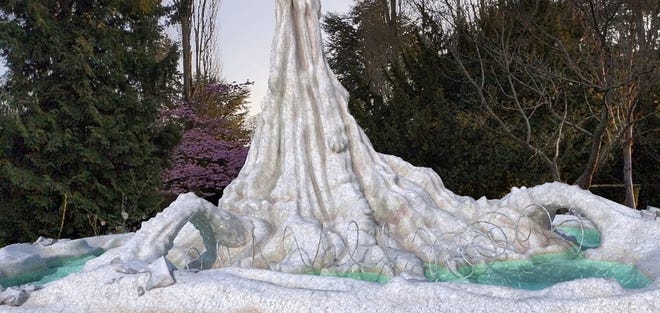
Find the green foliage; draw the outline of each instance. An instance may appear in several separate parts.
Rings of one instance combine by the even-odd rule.
[[[366,52],[370,47],[364,43],[363,37],[371,35],[368,30],[361,27],[363,20],[357,9],[345,15],[330,14],[324,17],[324,30],[330,35],[326,46],[330,65],[350,94],[349,107],[358,122],[365,130],[376,150],[399,156],[416,165],[434,168],[449,188],[459,193],[475,196],[499,197],[515,185],[527,185],[546,179],[538,163],[529,161],[523,149],[480,128],[466,112],[477,108],[464,99],[464,87],[457,78],[460,74],[450,56],[446,54],[445,37],[441,30],[431,23],[424,23],[416,26],[412,23],[403,24],[398,33],[402,36],[399,57],[390,61],[381,70],[386,79],[387,92],[383,93],[374,92],[372,78],[367,71],[368,55],[374,51]]]
[[[386,23],[379,12],[382,1],[360,1],[345,15],[329,14],[324,18],[324,29],[329,35],[326,45],[330,65],[350,93],[349,108],[379,151],[400,156],[416,165],[431,167],[438,173],[449,188],[465,195],[497,197],[508,191],[509,186],[530,185],[556,180],[588,186],[592,182],[600,184],[621,184],[623,163],[620,150],[626,115],[630,113],[635,136],[633,163],[635,182],[640,184],[640,206],[656,203],[658,155],[658,79],[658,56],[656,34],[657,7],[646,0],[632,5],[624,1],[611,1],[604,7],[593,7],[594,16],[579,10],[584,1],[559,2],[546,0],[481,2],[469,1],[459,7],[447,8],[456,3],[425,0],[404,3],[396,24]],[[646,42],[640,41],[639,47],[654,51],[634,51],[635,44],[629,44],[636,20],[625,19],[634,15],[648,20]],[[605,38],[594,33],[593,27],[600,28]],[[619,44],[611,39],[624,34]],[[626,103],[634,103],[626,109]]]
[[[221,137],[217,139],[239,142],[246,145],[250,140],[252,135],[252,131],[246,124],[246,118],[248,113],[247,100],[250,95],[250,87],[255,83],[248,81],[241,83],[226,83],[212,77],[200,77],[194,83],[194,90],[190,103],[199,115],[212,119],[222,120],[224,131],[213,134]]]
[[[653,34],[657,32],[657,6],[643,1],[631,6],[626,1],[609,1],[602,6],[583,8],[589,3],[582,1],[561,2],[542,0],[529,1],[505,1],[485,5],[470,13],[473,22],[461,24],[454,31],[454,53],[461,64],[465,66],[465,76],[477,81],[466,98],[481,103],[484,112],[472,111],[468,114],[476,120],[488,120],[483,125],[488,129],[528,149],[530,157],[539,158],[553,175],[552,179],[577,184],[587,188],[592,184],[622,184],[625,180],[622,173],[625,168],[620,152],[629,141],[625,136],[627,128],[635,131],[633,162],[634,180],[643,185],[657,185],[657,180],[644,175],[656,167],[650,154],[643,155],[643,151],[652,151],[653,147],[635,147],[649,130],[656,128],[648,117],[653,91],[659,84],[650,77],[658,77],[657,41]],[[641,28],[632,16],[637,15],[650,21]],[[618,193],[623,195],[625,188],[619,188]],[[649,32],[643,39],[636,36]]]
[[[370,132],[378,128],[376,117],[381,115],[375,112],[383,106],[383,96],[373,92],[370,85],[370,80],[367,73],[366,65],[368,61],[366,56],[362,52],[366,49],[361,39],[360,31],[357,25],[359,21],[355,11],[349,15],[328,14],[324,17],[322,27],[329,36],[325,49],[328,55],[328,61],[330,66],[350,95],[349,102],[349,107],[352,114],[369,135],[374,135]]]
[[[502,139],[511,141],[507,145],[517,145],[520,152],[545,166],[546,175],[554,180],[575,181],[580,175],[589,153],[589,137],[577,129],[587,129],[593,131],[596,123],[588,123],[590,115],[597,114],[600,108],[589,104],[594,99],[585,94],[584,88],[580,88],[570,81],[556,78],[565,76],[570,70],[556,52],[548,48],[554,44],[549,38],[565,38],[567,42],[576,43],[575,28],[571,28],[569,22],[561,21],[562,11],[546,1],[508,2],[482,7],[474,23],[460,25],[454,29],[452,51],[467,73],[456,73],[461,80],[464,102],[468,105],[466,117],[477,123],[482,130]],[[532,32],[532,28],[542,28],[547,37]],[[466,77],[470,75],[473,80],[479,80],[476,88]],[[533,27],[527,24],[531,19],[534,23]]]
[[[0,25],[0,53],[6,59],[9,70],[4,91],[10,113],[0,118],[0,230],[0,244],[21,241],[30,241],[41,235],[52,237],[77,237],[103,233],[134,224],[150,216],[159,206],[159,175],[169,151],[178,141],[177,129],[157,123],[158,112],[171,93],[178,55],[175,47],[163,48],[164,39],[158,21],[166,13],[157,1],[41,1],[5,1],[0,6],[4,21]]]

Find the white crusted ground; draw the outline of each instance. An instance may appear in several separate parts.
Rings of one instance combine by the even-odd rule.
[[[90,271],[73,274],[31,293],[27,301],[19,308],[0,304],[0,312],[316,312],[559,312],[660,312],[660,247],[655,244],[660,223],[651,219],[633,216],[616,226],[629,236],[605,236],[604,240],[621,253],[609,253],[609,259],[615,261],[629,260],[655,283],[644,289],[623,289],[617,282],[600,279],[585,279],[558,284],[540,291],[531,291],[466,283],[435,283],[395,278],[387,284],[370,283],[351,279],[289,274],[261,269],[225,268],[197,272],[175,271],[176,284],[163,288],[156,288],[145,292],[150,273],[123,274],[116,271],[113,265],[106,265]],[[0,269],[5,270],[19,263],[24,267],[32,267],[39,263],[37,256],[47,255],[51,258],[78,254],[88,250],[79,247],[101,247],[108,248],[119,245],[133,235],[129,234],[121,236],[109,236],[57,242],[53,244],[16,245],[0,249]],[[602,256],[600,247],[587,254]],[[565,218],[556,218],[555,223],[566,223]],[[608,227],[598,227],[606,231]]]
[[[638,290],[624,290],[616,282],[599,279],[587,279],[563,283],[540,291],[526,291],[500,287],[459,283],[435,283],[412,281],[396,278],[386,284],[371,283],[349,279],[288,274],[265,270],[230,268],[211,270],[196,273],[175,271],[177,283],[170,287],[154,289],[142,294],[148,274],[129,275],[117,273],[109,266],[91,272],[79,273],[47,285],[44,289],[34,292],[26,303],[19,307],[0,306],[0,312],[236,312],[487,312],[491,313],[500,312],[660,312],[660,284],[657,280],[651,287]]]

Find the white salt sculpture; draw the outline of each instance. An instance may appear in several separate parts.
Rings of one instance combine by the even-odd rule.
[[[319,23],[320,0],[278,0],[269,89],[262,107],[263,111],[245,166],[225,192],[217,207],[190,194],[180,196],[171,206],[145,224],[130,242],[94,264],[113,258],[115,262],[128,264],[135,259],[145,265],[167,255],[181,229],[190,221],[200,232],[204,241],[203,257],[197,259],[197,267],[232,266],[270,269],[293,273],[307,273],[315,271],[345,272],[373,272],[391,276],[401,275],[423,279],[424,264],[432,263],[451,268],[458,265],[522,258],[536,254],[563,251],[567,248],[566,242],[548,229],[557,209],[569,208],[591,220],[603,234],[602,247],[589,253],[592,258],[634,263],[658,248],[654,242],[629,238],[632,242],[621,243],[622,238],[632,237],[627,226],[631,219],[639,220],[638,213],[575,187],[557,183],[526,189],[514,189],[511,194],[498,201],[457,196],[444,187],[440,177],[430,169],[414,167],[397,157],[377,153],[347,109],[348,94],[331,71],[324,57]],[[655,237],[659,239],[660,231],[654,222],[648,221]],[[182,263],[190,261],[173,253],[170,257]],[[182,240],[182,246],[195,244]]]
[[[180,195],[174,203],[144,225],[128,242],[87,263],[85,273],[53,283],[58,289],[46,288],[33,294],[32,306],[49,306],[56,302],[66,308],[108,309],[108,305],[124,308],[162,308],[183,303],[176,300],[178,294],[204,293],[204,302],[187,301],[190,310],[234,309],[247,308],[240,303],[249,297],[253,307],[277,313],[276,303],[289,311],[308,311],[311,296],[335,303],[332,311],[350,311],[363,303],[396,311],[390,302],[398,299],[412,309],[415,296],[455,308],[496,311],[526,310],[530,303],[541,305],[544,311],[592,308],[595,302],[599,311],[624,310],[629,303],[639,306],[659,297],[657,282],[651,291],[632,296],[601,280],[567,283],[563,288],[533,293],[486,286],[421,284],[425,264],[436,264],[451,270],[459,265],[525,258],[537,254],[566,251],[570,244],[549,230],[556,209],[567,209],[589,220],[602,234],[601,246],[585,253],[587,258],[633,264],[653,279],[660,277],[660,226],[655,220],[642,218],[638,212],[575,187],[559,183],[516,189],[499,201],[458,196],[446,189],[438,175],[428,168],[414,167],[397,157],[377,153],[347,109],[348,94],[331,71],[323,55],[319,22],[320,0],[277,0],[277,26],[273,43],[269,89],[262,106],[263,111],[245,166],[216,206],[191,194]],[[333,273],[372,272],[396,278],[383,288],[363,282],[338,282],[329,278],[304,276],[293,278],[280,273]],[[170,261],[180,268],[201,268],[222,267],[225,271],[209,270],[205,275],[174,271]],[[148,273],[146,281],[125,279],[120,273]],[[70,296],[71,290],[80,290],[83,285],[85,297]],[[545,295],[562,298],[556,302],[539,299]],[[92,286],[96,280],[105,280],[98,291]],[[429,293],[444,297],[444,300],[430,300]],[[176,285],[145,293],[146,289],[171,285]],[[108,294],[124,297],[115,302]],[[244,270],[240,268],[266,269],[275,271]],[[265,294],[260,298],[254,298],[257,291]]]

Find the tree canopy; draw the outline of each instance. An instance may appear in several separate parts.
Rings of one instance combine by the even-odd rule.
[[[244,128],[244,111],[245,99],[249,94],[249,82],[240,84],[236,83],[230,84],[221,83],[209,84],[205,90],[196,92],[196,98],[200,101],[178,102],[171,108],[163,112],[165,118],[178,125],[183,129],[182,141],[173,151],[171,157],[171,163],[163,174],[163,189],[165,194],[171,197],[187,192],[193,192],[215,202],[220,198],[225,187],[237,176],[245,161],[247,155],[249,139],[249,131]]]
[[[0,51],[9,69],[3,91],[7,109],[0,118],[0,199],[0,243],[33,240],[39,235],[54,237],[93,235],[135,224],[159,210],[159,176],[169,152],[178,140],[178,130],[158,122],[158,112],[172,94],[178,56],[176,46],[163,45],[164,37],[159,21],[167,12],[158,1],[68,1],[43,0],[39,1],[3,1],[0,5]]]
[[[659,129],[657,93],[658,87],[658,4],[653,1],[631,2],[619,0],[593,1],[435,1],[429,0],[373,1],[357,1],[351,12],[344,14],[328,14],[324,20],[325,31],[329,34],[326,46],[330,65],[351,94],[350,108],[378,150],[400,156],[418,165],[432,167],[452,190],[476,196],[500,197],[510,186],[536,184],[548,181],[564,181],[588,188],[594,185],[631,185],[631,176],[641,188],[645,204],[657,203],[657,180],[646,175],[658,167],[657,146],[652,148]],[[622,202],[625,188],[617,187],[609,196]]]

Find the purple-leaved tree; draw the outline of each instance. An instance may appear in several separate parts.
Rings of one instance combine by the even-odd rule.
[[[246,88],[244,84],[234,84],[214,83],[206,86],[203,99],[195,99],[190,102],[179,102],[164,113],[167,119],[179,125],[183,130],[181,143],[173,150],[170,158],[171,164],[162,174],[164,190],[167,195],[175,195],[191,191],[205,198],[218,199],[224,188],[237,176],[245,161],[247,153],[247,141],[241,135],[245,130],[239,128],[243,126],[232,119],[232,110],[223,113],[222,107],[231,105],[233,101],[245,101],[237,98],[234,90]],[[212,98],[208,94],[217,94]],[[211,98],[217,101],[207,101]]]

